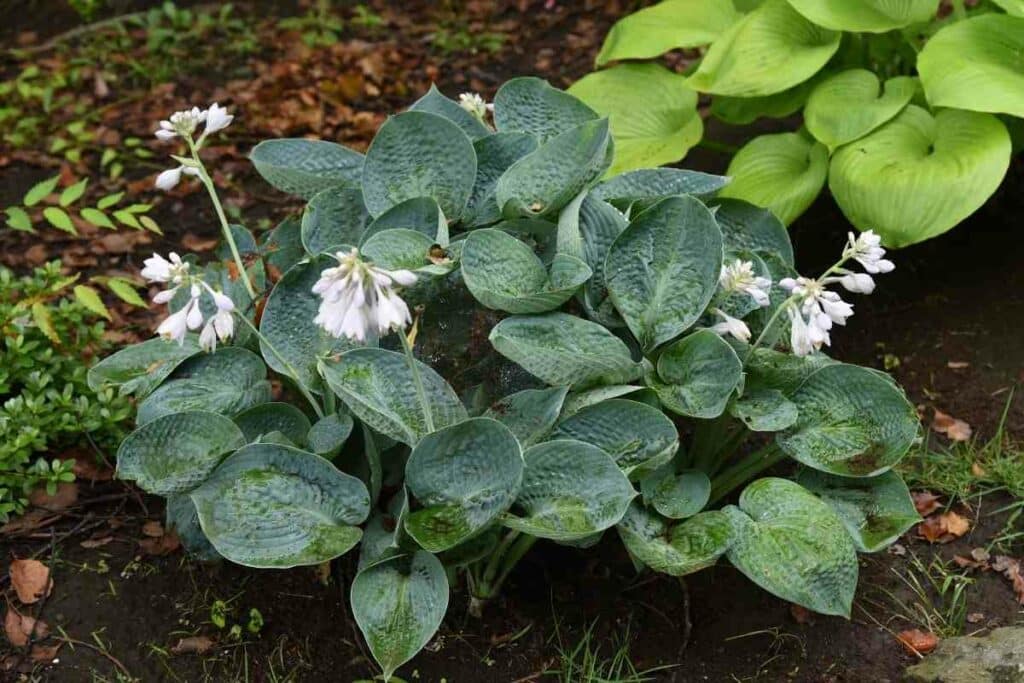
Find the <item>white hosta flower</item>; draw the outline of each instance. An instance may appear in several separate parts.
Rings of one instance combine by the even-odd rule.
[[[752,262],[737,259],[730,264],[723,265],[718,283],[726,293],[740,292],[749,295],[761,308],[770,305],[769,291],[772,283],[769,278],[758,276],[754,271]]]
[[[847,291],[860,294],[871,294],[874,290],[876,286],[874,280],[870,275],[863,273],[849,272],[834,280],[839,282]]]
[[[488,105],[484,99],[477,93],[468,92],[460,94],[459,99],[459,104],[463,109],[481,120],[485,118],[488,111],[493,109],[493,105]]]
[[[235,307],[231,299],[222,293],[214,290],[204,283],[204,285],[211,295],[218,311],[207,320],[200,334],[199,341],[200,347],[209,352],[216,351],[217,341],[226,342],[234,335],[234,321],[233,312]]]
[[[795,279],[786,277],[779,284],[796,298],[786,310],[791,322],[791,345],[796,355],[805,355],[830,344],[829,332],[834,324],[845,325],[847,319],[854,314],[852,305],[842,300],[837,293],[827,290],[822,282],[809,278],[799,277]]]
[[[394,329],[402,329],[411,322],[411,315],[406,304],[395,291],[395,286],[409,286],[416,282],[416,275],[406,270],[390,271],[376,267],[362,260],[357,249],[353,248],[349,253],[339,252],[335,255],[338,261],[338,266],[324,270],[312,289],[322,300],[314,322],[335,337],[346,337],[359,341],[365,341],[368,331],[375,330],[380,334],[385,334]]]
[[[710,329],[718,334],[723,336],[727,334],[732,336],[738,340],[744,342],[749,342],[751,335],[751,331],[744,321],[731,316],[716,307],[713,312],[724,320],[713,325]]]
[[[200,124],[206,120],[208,114],[206,110],[200,110],[197,106],[191,109],[176,112],[169,117],[169,119],[160,121],[158,129],[155,133],[156,137],[162,141],[168,141],[178,136],[192,135]]]
[[[172,283],[180,285],[188,275],[189,265],[182,261],[181,257],[175,252],[170,252],[169,260],[156,253],[151,257],[145,260],[140,275],[151,283]]]
[[[206,123],[204,131],[204,135],[208,135],[219,131],[227,127],[233,120],[233,115],[228,114],[226,108],[220,106],[214,102],[206,113]]]
[[[157,328],[157,334],[166,339],[182,344],[188,331],[197,329],[202,325],[203,317],[199,303],[201,291],[197,284],[192,284],[191,289],[191,298],[182,308],[168,316]]]
[[[887,273],[893,271],[895,267],[893,262],[883,258],[886,251],[881,245],[881,238],[870,229],[855,237],[852,232],[848,233],[848,242],[844,252],[844,257],[857,260],[869,274]]]
[[[178,167],[166,170],[160,173],[157,177],[154,184],[157,189],[168,191],[179,185],[182,175],[199,176],[199,169],[191,166],[180,165]]]

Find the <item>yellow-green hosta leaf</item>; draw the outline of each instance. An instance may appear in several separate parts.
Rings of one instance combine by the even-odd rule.
[[[768,0],[734,24],[712,44],[697,70],[688,80],[689,86],[697,91],[720,95],[755,97],[774,94],[795,86],[811,77],[826,64],[839,47],[841,34],[816,25],[794,10],[786,0]]]
[[[742,16],[730,0],[665,0],[657,4],[640,10],[621,19],[611,28],[595,61],[598,67],[614,60],[654,58],[672,49],[698,47],[711,43]]]
[[[985,14],[945,26],[929,40],[919,55],[917,66],[929,103],[934,107],[946,107],[1024,117],[1024,67],[1021,55],[1024,50],[1024,17],[995,14]]]
[[[627,171],[658,166],[680,160],[700,140],[703,133],[702,121],[696,110],[697,94],[686,85],[686,78],[654,63],[625,64],[589,74],[569,88],[569,92],[578,97],[600,114],[608,117],[615,144],[614,157],[606,175],[612,176]]]
[[[860,138],[895,117],[912,100],[917,88],[916,79],[904,76],[889,79],[882,85],[875,74],[865,69],[851,69],[830,77],[817,86],[809,97],[804,112],[805,125],[810,133],[832,151],[842,145]]]
[[[103,302],[98,292],[94,288],[84,285],[76,285],[73,290],[74,295],[77,301],[90,311],[108,320],[112,319],[109,311]]]
[[[993,2],[1005,11],[1009,15],[1017,17],[1024,17],[1024,0],[993,0]]]
[[[792,6],[811,21],[826,28],[839,31],[880,33],[904,27],[914,23],[927,22],[936,15],[940,0],[788,0]]]
[[[750,141],[735,155],[730,163],[727,173],[734,180],[719,193],[720,197],[741,199],[770,210],[788,225],[798,218],[812,203],[824,185],[828,174],[828,152],[824,145],[808,139],[799,133],[781,133],[759,136]]]
[[[976,211],[998,188],[1008,168],[1011,154],[1011,139],[1005,127],[994,115],[957,110],[942,110],[934,116],[920,107],[909,105],[894,119],[865,137],[838,150],[832,160],[829,177],[830,190],[846,217],[861,230],[873,229],[881,235],[885,244],[894,248],[914,244],[947,231]]]

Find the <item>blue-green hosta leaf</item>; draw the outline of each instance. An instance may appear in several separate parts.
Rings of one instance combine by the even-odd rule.
[[[798,218],[812,203],[823,187],[828,174],[828,151],[825,146],[796,133],[760,135],[744,145],[731,161],[727,173],[734,179],[719,195],[724,198],[737,198],[768,209],[788,225]]]
[[[377,510],[372,513],[365,527],[361,543],[358,564],[358,572],[385,559],[403,554],[401,543],[406,536],[404,530],[404,522],[409,510],[408,494],[403,486],[388,502],[386,510]]]
[[[242,431],[248,444],[260,437],[275,432],[281,433],[294,444],[304,446],[311,427],[309,420],[304,413],[290,403],[270,402],[250,408],[235,416],[234,421]]]
[[[375,233],[366,240],[361,248],[362,254],[376,265],[389,270],[410,270],[418,273],[420,277],[427,277],[448,274],[456,265],[450,259],[443,263],[435,263],[431,258],[432,251],[437,242],[420,231],[408,229],[388,229]]]
[[[850,69],[830,77],[815,87],[808,100],[804,113],[804,120],[808,131],[831,151],[846,143],[857,140],[896,116],[912,99],[917,89],[915,78],[903,76],[889,79],[882,84],[874,73],[865,69]]]
[[[698,470],[685,470],[676,474],[671,463],[655,470],[641,480],[641,487],[644,503],[652,507],[660,514],[671,519],[683,519],[694,516],[704,508],[710,498],[711,483],[706,473]]]
[[[241,447],[245,442],[242,432],[229,418],[211,412],[191,411],[163,416],[140,427],[126,437],[119,447],[117,455],[117,476],[122,479],[135,481],[138,486],[149,493],[166,496],[187,492],[203,482],[227,454]]]
[[[557,135],[541,145],[537,150],[521,158],[506,170],[498,180],[495,190],[496,200],[505,218],[553,216],[603,174],[608,165],[607,152],[611,139],[608,119],[600,119],[586,122]]]
[[[314,322],[321,299],[311,291],[322,271],[338,264],[333,258],[321,257],[297,265],[287,272],[269,295],[261,320],[260,331],[269,343],[261,341],[260,349],[266,363],[275,371],[287,376],[292,374],[277,353],[298,373],[298,380],[312,391],[319,391],[318,358],[336,354],[355,348],[356,344],[345,338],[334,338]]]
[[[730,505],[723,509],[731,521],[733,540],[727,555],[730,562],[756,584],[777,596],[821,614],[849,617],[858,574],[858,566],[855,547],[841,520],[828,505],[794,482],[777,478],[762,478],[748,485],[740,496],[738,507]]]
[[[438,559],[428,552],[418,551],[414,554],[392,558],[361,570],[352,583],[350,598],[353,615],[375,659],[382,669],[384,681],[389,680],[396,669],[416,655],[430,640],[440,625],[447,610],[449,595],[448,581],[444,568]]]
[[[260,357],[242,347],[229,347],[220,348],[214,353],[195,356],[178,367],[171,377],[139,404],[136,421],[141,425],[165,415],[192,410],[215,412],[232,417],[249,408],[271,400],[271,388],[266,376],[266,367]]]
[[[514,237],[498,229],[480,229],[472,232],[466,239],[461,258],[462,273],[466,286],[477,300],[487,307],[517,314],[539,313],[555,309],[569,299],[593,273],[584,261],[565,254],[556,254],[549,273],[530,247]]]
[[[466,110],[457,102],[443,95],[432,83],[429,91],[408,108],[412,111],[420,111],[440,116],[456,124],[472,141],[489,135],[491,132],[481,120]]]
[[[276,139],[261,142],[250,152],[250,159],[262,177],[276,188],[284,192],[309,199],[322,190],[335,187],[359,187],[364,159],[362,154],[341,145],[326,141],[302,139]]]
[[[912,24],[926,22],[934,18],[939,6],[939,0],[789,0],[790,4],[809,20],[822,27],[839,31],[881,33],[908,26]]]
[[[529,133],[544,142],[566,131],[599,117],[596,112],[572,95],[553,87],[542,79],[534,77],[518,77],[505,82],[497,92],[494,103],[494,119],[499,132],[516,132]]]
[[[405,354],[374,348],[365,348],[346,352],[335,362],[322,363],[320,370],[329,387],[342,399],[355,416],[378,432],[412,447],[429,432],[413,373]],[[416,368],[422,379],[426,401],[429,407],[435,431],[465,420],[467,413],[456,393],[441,376],[428,366],[417,360]]]
[[[810,375],[789,398],[798,408],[798,419],[792,427],[776,436],[777,443],[788,455],[811,468],[842,476],[871,477],[887,471],[905,455],[917,433],[918,421],[914,408],[892,381],[869,369],[853,365],[835,364],[821,369]]]
[[[448,233],[447,222],[443,213],[435,200],[429,197],[417,197],[400,203],[389,209],[372,221],[363,235],[364,243],[378,233],[386,230],[399,229],[411,230],[421,233],[435,243],[441,243],[446,246]]]
[[[838,363],[823,354],[816,354],[805,356],[798,356],[765,348],[757,348],[751,353],[749,345],[734,343],[738,356],[745,359],[744,369],[746,374],[744,391],[751,393],[764,390],[778,390],[788,399],[805,380],[820,369]]]
[[[839,47],[841,35],[812,23],[794,9],[787,0],[766,0],[757,8],[732,25],[714,41],[695,72],[688,80],[689,86],[697,91],[720,95],[751,97],[769,95],[786,90],[810,78],[826,64]]]
[[[675,425],[660,410],[639,402],[622,399],[610,399],[581,409],[559,422],[551,434],[550,439],[568,439],[582,441],[596,446],[611,456],[619,467],[628,475],[641,466],[646,470],[657,468],[669,460],[679,448],[679,438]]]
[[[714,565],[721,556],[726,553],[732,541],[732,527],[727,516],[721,511],[711,511],[700,513],[683,521],[674,522],[661,516],[635,501],[616,528],[629,553],[637,560],[656,571],[674,576],[684,576]]]
[[[425,435],[413,449],[406,466],[406,484],[410,493],[420,506],[406,517],[405,529],[420,546],[432,552],[444,551],[461,543],[481,532],[497,520],[512,504],[520,488],[523,475],[523,458],[520,446],[511,430],[500,422],[489,418],[473,418]]]
[[[593,199],[601,199],[623,209],[627,208],[635,202],[650,203],[669,196],[686,194],[704,198],[710,197],[727,185],[729,181],[728,177],[684,169],[668,168],[652,168],[635,170],[620,174],[601,183],[594,187],[590,194]]]
[[[364,200],[371,215],[377,217],[390,208],[406,200],[418,197],[430,197],[437,202],[446,217],[457,219],[465,208],[472,190],[477,164],[472,142],[457,125],[437,115],[416,111],[410,111],[389,118],[378,131],[367,152],[363,172],[363,186]]]
[[[302,216],[301,229],[301,240],[306,252],[314,257],[325,252],[334,252],[345,246],[358,244],[367,228],[369,217],[363,199],[361,190],[357,188],[332,188],[319,192],[309,201]]]
[[[673,49],[701,47],[710,43],[743,17],[730,0],[665,0],[652,6],[642,9],[619,20],[610,30],[595,61],[598,67],[615,60],[654,58]]]
[[[99,391],[105,387],[117,387],[122,395],[133,394],[142,399],[156,388],[183,362],[201,352],[195,336],[190,334],[179,344],[159,337],[126,347],[105,358],[88,370],[87,381],[91,390]]]
[[[869,478],[849,478],[826,474],[809,468],[803,468],[796,479],[799,484],[817,495],[833,509],[846,527],[859,551],[866,552],[876,552],[889,546],[908,530],[921,521],[906,485],[896,472],[890,471],[878,476]]]
[[[881,235],[886,245],[895,248],[919,242],[947,231],[981,207],[999,186],[1009,166],[1011,154],[1011,140],[1005,126],[994,115],[949,109],[940,111],[934,116],[916,105],[909,105],[894,119],[865,137],[838,150],[832,160],[829,181],[830,190],[846,217],[861,230],[873,229]]]
[[[220,554],[235,563],[255,568],[284,568],[322,563],[344,554],[358,543],[362,535],[359,525],[366,520],[370,509],[369,493],[361,481],[340,471],[320,456],[293,448],[274,444],[250,444],[225,459],[204,484],[191,493],[203,531]]]
[[[502,523],[510,528],[532,536],[557,540],[577,540],[605,530],[619,522],[636,493],[626,476],[611,457],[600,448],[584,442],[571,440],[553,440],[533,446],[524,452],[525,469],[520,490],[511,510],[503,516]]]
[[[709,203],[723,235],[725,247],[732,250],[741,250],[745,249],[756,252],[769,252],[777,255],[791,267],[794,263],[794,254],[792,244],[785,226],[772,212],[739,199],[716,199]]]
[[[223,559],[202,531],[195,506],[188,495],[180,494],[169,496],[166,501],[165,524],[167,530],[176,533],[187,553],[192,557],[202,561],[210,562]]]
[[[301,240],[301,219],[296,216],[289,216],[268,233],[261,245],[261,251],[268,268],[272,267],[283,274],[307,256]]]
[[[657,372],[660,382],[654,383],[652,387],[665,407],[672,411],[685,416],[708,419],[717,417],[723,413],[730,398],[742,380],[742,364],[733,348],[712,330],[704,329],[695,332],[665,348],[657,363]]]
[[[562,417],[567,417],[586,407],[611,399],[622,397],[640,391],[645,388],[637,385],[612,385],[610,386],[600,386],[573,392],[567,395],[562,408]]]
[[[507,169],[520,159],[536,150],[538,145],[537,138],[532,134],[521,132],[500,132],[475,141],[474,146],[478,161],[478,167],[472,193],[462,221],[466,227],[475,227],[495,223],[501,219],[501,211],[496,198],[496,187],[499,179]]]
[[[494,526],[450,549],[439,554],[438,558],[446,568],[461,567],[472,564],[492,555],[500,541],[503,530],[498,526]]]
[[[640,376],[640,365],[634,361],[626,344],[602,326],[567,314],[557,312],[538,316],[517,316],[505,319],[492,329],[488,339],[497,351],[549,385],[581,388],[597,384],[625,384]]]
[[[704,123],[696,110],[698,94],[687,86],[685,77],[653,62],[621,65],[589,74],[571,86],[569,92],[584,101],[601,115],[608,117],[615,145],[613,162],[607,172],[611,176],[636,169],[648,168],[678,161],[702,138]]]
[[[354,422],[351,416],[345,413],[336,413],[323,417],[311,426],[306,437],[310,450],[319,455],[330,458],[337,454],[350,436],[354,426]]]
[[[684,332],[701,316],[716,290],[722,262],[722,234],[710,211],[698,199],[688,196],[676,196],[662,200],[636,218],[612,245],[606,262],[605,279],[613,302],[629,328],[645,350],[649,351]]]
[[[233,223],[228,225],[240,256],[259,255],[259,249],[257,242],[252,232],[240,224]],[[215,251],[216,257],[221,260],[229,260],[234,257],[226,240],[218,245]]]
[[[557,387],[546,389],[536,389],[524,390],[505,397],[492,404],[484,415],[499,421],[509,427],[523,448],[528,448],[547,436],[557,420],[568,391],[568,387]]]
[[[751,430],[757,432],[774,432],[789,428],[795,423],[798,417],[798,410],[796,404],[786,398],[782,392],[775,389],[759,389],[751,391],[746,391],[729,405],[729,413],[741,421]]]
[[[610,204],[593,197],[591,192],[581,202],[578,218],[578,227],[582,245],[583,257],[593,274],[584,285],[582,300],[588,316],[601,324],[608,326],[621,327],[623,323],[610,300],[605,280],[604,273],[607,256],[612,244],[629,224],[621,212]]]

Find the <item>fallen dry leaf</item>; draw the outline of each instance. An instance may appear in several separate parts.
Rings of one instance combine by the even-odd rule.
[[[63,641],[52,645],[33,644],[30,654],[31,659],[36,662],[52,662],[63,645]]]
[[[219,242],[219,237],[202,237],[191,232],[187,232],[181,240],[182,246],[190,251],[199,252],[209,251],[215,248]]]
[[[941,507],[940,496],[929,491],[916,491],[911,494],[916,509],[919,515],[926,517],[936,511]]]
[[[46,623],[31,616],[19,613],[15,608],[9,606],[4,621],[4,630],[9,641],[16,647],[23,647],[29,643],[31,639],[41,639],[47,637],[49,629]]]
[[[970,366],[970,363],[965,361],[947,361],[947,367],[951,369],[964,369]]]
[[[794,620],[799,624],[813,623],[813,614],[811,611],[804,607],[793,602],[790,606],[790,613]]]
[[[1024,605],[1024,575],[1022,575],[1021,561],[1005,556],[997,556],[992,564],[992,569],[1001,573],[1010,581],[1017,601],[1020,604]]]
[[[177,654],[187,654],[191,653],[198,654],[203,654],[210,650],[215,644],[213,640],[206,636],[193,636],[180,639],[171,649],[172,653]]]
[[[988,476],[987,472],[979,463],[975,462],[971,464],[971,471],[974,476],[979,478],[983,478]]]
[[[927,654],[934,650],[938,643],[938,638],[932,632],[925,632],[918,629],[904,630],[898,634],[897,639],[910,654],[915,654],[920,655]]]
[[[968,623],[975,624],[982,622],[985,618],[984,614],[980,612],[972,612],[967,615],[966,620]]]
[[[100,481],[108,481],[112,479],[114,474],[114,469],[104,464],[99,464],[92,458],[80,456],[75,457],[75,463],[73,467],[73,471],[77,479],[88,480],[93,482]]]
[[[153,537],[142,539],[139,544],[143,551],[150,555],[157,556],[164,556],[172,553],[178,550],[181,546],[180,540],[177,534],[173,532],[169,532],[157,537]]]
[[[78,499],[78,486],[73,482],[59,483],[57,489],[52,496],[47,492],[45,487],[41,487],[33,490],[29,497],[29,502],[35,506],[51,512],[64,510],[70,507],[76,503]]]
[[[968,423],[960,419],[951,416],[935,408],[931,426],[932,430],[938,433],[943,434],[953,441],[961,442],[970,440],[972,433],[972,429]]]
[[[86,540],[80,542],[80,546],[87,549],[92,549],[104,546],[113,541],[113,536],[108,535],[102,537],[86,539]]]
[[[934,515],[926,519],[917,526],[917,535],[931,543],[948,543],[966,534],[970,529],[970,521],[954,512],[951,511],[940,515]]]
[[[31,604],[48,595],[52,591],[53,585],[49,568],[40,561],[32,559],[16,559],[11,562],[9,571],[11,582],[20,601],[25,604]]]
[[[54,513],[41,509],[33,509],[20,516],[13,519],[9,522],[0,527],[0,535],[11,536],[25,532],[33,531],[43,528],[60,519],[62,515],[58,513]]]
[[[162,523],[156,520],[151,520],[144,523],[142,527],[142,532],[147,536],[156,538],[164,535],[164,529]]]

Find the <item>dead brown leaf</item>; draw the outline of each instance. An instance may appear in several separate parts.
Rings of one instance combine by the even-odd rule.
[[[95,538],[86,539],[80,542],[80,546],[87,549],[92,549],[104,546],[115,540],[113,536],[108,535]]]
[[[20,601],[25,604],[31,604],[48,595],[52,591],[53,585],[49,568],[40,561],[32,559],[16,559],[11,562],[9,571],[11,582]]]
[[[114,475],[114,470],[106,464],[98,464],[93,458],[86,456],[78,455],[75,459],[75,463],[72,469],[77,479],[93,481],[108,481],[112,479]]]
[[[7,523],[0,527],[0,535],[16,535],[22,533],[36,530],[47,526],[63,516],[58,513],[52,513],[42,509],[33,509],[20,516],[13,519]]]
[[[964,361],[947,361],[947,367],[951,369],[964,369],[969,367],[971,363]]]
[[[968,623],[975,624],[982,622],[985,618],[984,614],[980,612],[972,612],[967,615],[966,620]]]
[[[20,613],[9,605],[4,622],[4,630],[9,641],[16,647],[24,647],[33,639],[41,639],[47,637],[49,629],[46,623],[31,616]]]
[[[790,608],[790,613],[793,619],[799,624],[803,624],[814,623],[813,614],[811,611],[804,607],[795,603],[791,603]]]
[[[52,662],[63,645],[63,641],[52,645],[33,644],[30,654],[31,659],[36,662]]]
[[[992,569],[1001,573],[1010,581],[1017,601],[1020,604],[1024,605],[1024,576],[1022,573],[1021,563],[1019,560],[1005,556],[997,556],[992,564]]]
[[[143,534],[147,536],[156,538],[164,535],[164,528],[161,522],[157,520],[149,520],[143,524],[142,529]]]
[[[917,526],[917,535],[931,543],[948,543],[966,534],[970,529],[970,521],[954,512],[951,511],[940,515],[934,515],[926,519]]]
[[[943,434],[953,441],[961,442],[967,441],[971,438],[973,431],[969,424],[961,419],[955,418],[935,408],[931,426],[932,430],[938,433]]]
[[[29,502],[33,505],[48,511],[55,512],[64,510],[70,507],[76,503],[78,499],[78,486],[73,482],[59,483],[54,495],[49,494],[44,486],[34,490],[29,497]]]
[[[898,634],[897,639],[909,653],[919,655],[927,654],[933,651],[938,643],[938,638],[933,633],[922,631],[918,629],[904,630]]]
[[[911,494],[916,509],[919,515],[926,517],[941,508],[940,496],[928,491],[916,491]]]
[[[143,551],[150,555],[157,556],[164,556],[172,553],[178,550],[181,546],[179,537],[176,533],[170,532],[157,537],[146,538],[141,540],[139,544]]]
[[[172,653],[177,654],[203,654],[210,650],[215,644],[213,640],[206,636],[192,636],[180,639],[171,649]]]
[[[181,243],[184,248],[195,252],[202,252],[209,251],[215,248],[219,242],[219,238],[215,237],[202,237],[191,232],[187,232],[181,240]]]

